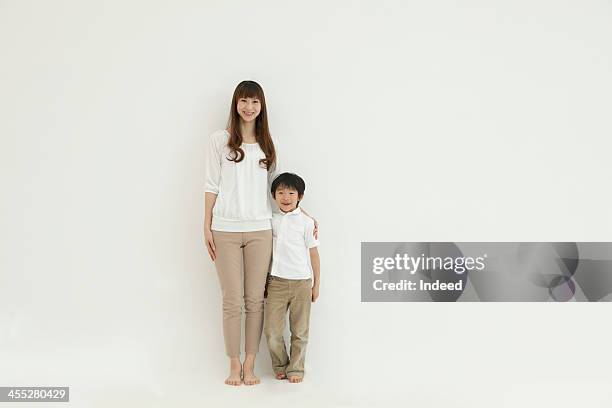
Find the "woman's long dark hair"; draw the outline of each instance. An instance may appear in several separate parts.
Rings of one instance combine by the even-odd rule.
[[[244,152],[240,147],[243,141],[240,131],[240,117],[237,111],[237,103],[240,98],[256,98],[260,101],[261,107],[259,115],[255,118],[255,134],[256,140],[266,157],[259,162],[261,166],[269,170],[273,167],[276,161],[276,154],[274,145],[269,131],[265,98],[262,87],[256,82],[247,80],[238,84],[234,92],[231,104],[228,125],[228,129],[230,136],[228,142],[228,146],[230,150],[230,157],[226,158],[237,163],[244,159]]]

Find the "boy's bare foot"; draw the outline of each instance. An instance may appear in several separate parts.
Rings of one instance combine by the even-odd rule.
[[[242,367],[241,365],[240,360],[237,356],[236,358],[231,358],[230,363],[230,375],[226,379],[224,384],[230,385],[237,386],[241,385],[241,371]]]
[[[285,373],[277,373],[275,376],[277,380],[283,380],[287,378]]]
[[[288,375],[288,379],[290,383],[299,383],[303,381],[303,377],[299,376],[290,375],[289,377]]]
[[[254,374],[254,370],[255,354],[247,354],[243,366],[243,381],[245,385],[255,385],[260,383],[260,379]]]

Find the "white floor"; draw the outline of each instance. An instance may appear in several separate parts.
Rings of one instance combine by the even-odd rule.
[[[560,362],[567,359],[567,372],[554,367],[544,371],[535,364],[517,371],[517,364],[509,363],[510,358],[500,354],[498,361],[486,350],[479,356],[455,356],[460,365],[453,364],[452,352],[446,366],[424,365],[422,358],[400,353],[375,356],[372,352],[353,363],[324,364],[331,369],[311,365],[304,383],[296,384],[275,380],[264,353],[258,359],[261,385],[232,387],[222,383],[226,373],[224,357],[209,357],[205,362],[203,356],[190,355],[178,349],[175,354],[160,354],[154,361],[144,345],[141,353],[136,349],[124,349],[125,354],[113,347],[102,349],[96,354],[90,349],[57,350],[46,355],[32,356],[12,354],[9,361],[4,361],[3,367],[20,367],[15,371],[2,373],[2,385],[70,385],[70,407],[88,408],[129,407],[236,407],[242,405],[252,407],[385,407],[393,406],[486,408],[537,407],[574,408],[578,406],[593,408],[609,408],[612,404],[609,370],[599,369],[591,372],[581,369],[598,363],[591,361],[580,362],[580,354],[568,348],[568,355],[557,355]],[[59,404],[36,403],[35,407],[59,407]],[[6,403],[1,406],[25,408],[21,403]],[[431,358],[432,363],[440,362],[439,358]],[[411,367],[410,360],[420,361]],[[399,343],[390,342],[392,348]]]

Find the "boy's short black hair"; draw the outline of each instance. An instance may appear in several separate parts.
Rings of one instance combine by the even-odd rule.
[[[300,199],[303,195],[305,190],[305,183],[303,179],[299,176],[295,174],[286,172],[277,176],[272,183],[271,188],[271,193],[274,198],[276,191],[279,187],[283,187],[296,190]]]

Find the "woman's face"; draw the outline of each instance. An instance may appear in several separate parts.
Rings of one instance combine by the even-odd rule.
[[[254,121],[259,114],[261,109],[261,104],[258,98],[254,98],[246,97],[238,99],[237,106],[237,111],[243,121],[248,122]]]

